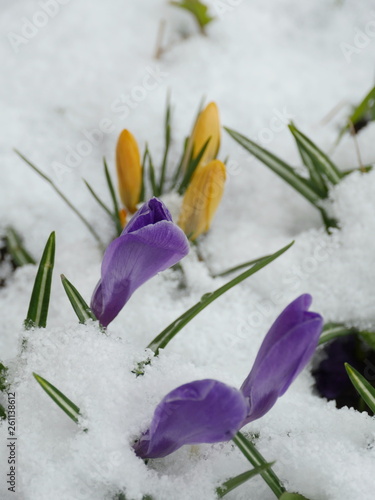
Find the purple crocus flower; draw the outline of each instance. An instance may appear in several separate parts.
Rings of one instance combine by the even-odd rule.
[[[275,403],[278,397],[282,396],[313,355],[322,329],[323,319],[319,314],[307,311],[313,299],[305,293],[288,305],[272,325],[261,346],[251,371],[239,390],[218,381],[209,379],[195,381],[178,387],[165,396],[155,410],[151,425],[134,446],[136,454],[143,458],[157,458],[166,456],[186,444],[212,443],[229,440],[246,424],[263,416]]]
[[[106,327],[119,313],[136,289],[155,275],[179,262],[189,251],[189,243],[182,230],[173,223],[171,215],[163,202],[156,198],[152,198],[140,208],[123,230],[122,234],[107,247],[102,261],[101,278],[94,291],[91,301],[91,308],[95,315],[102,325]]]

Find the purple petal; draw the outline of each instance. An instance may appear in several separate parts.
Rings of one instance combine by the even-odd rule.
[[[156,274],[172,266],[181,260],[189,252],[189,243],[182,230],[171,221],[169,212],[161,202],[155,198],[144,205],[134,217],[130,223],[131,227],[109,245],[103,257],[101,273],[101,278],[93,294],[91,301],[91,308],[102,325],[107,326],[119,313],[136,289]],[[134,218],[135,222],[131,225]]]
[[[185,444],[214,443],[228,440],[232,438],[240,428],[245,417],[248,412],[248,404],[246,399],[240,391],[216,380],[206,379],[192,382],[178,387],[165,396],[156,409],[149,429],[134,446],[137,455],[143,458],[154,458],[163,457],[173,452]]]
[[[152,224],[165,220],[172,222],[172,218],[170,212],[161,200],[160,200],[155,197],[151,199],[140,208],[125,227],[123,231],[122,230],[122,235],[133,232],[146,226]]]
[[[312,300],[310,295],[305,294],[293,301],[278,317],[267,334],[257,355],[253,368],[241,387],[243,394],[249,398],[250,410],[244,424],[259,418],[269,411],[279,397],[283,395],[293,381],[306,365],[314,353],[322,330],[323,320],[319,314],[307,310]]]

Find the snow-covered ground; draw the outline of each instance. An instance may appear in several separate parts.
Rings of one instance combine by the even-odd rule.
[[[330,321],[344,321],[362,328],[375,328],[375,173],[350,175],[332,191],[333,211],[343,227],[329,236],[323,228],[318,211],[223,133],[220,158],[229,156],[227,189],[210,233],[199,243],[204,262],[192,251],[183,263],[189,288],[179,291],[172,270],[157,276],[137,291],[103,336],[94,326],[78,326],[58,277],[63,272],[88,300],[100,275],[101,254],[89,232],[43,180],[14,154],[15,146],[47,173],[92,223],[107,243],[113,236],[113,228],[82,183],[83,176],[108,200],[101,160],[106,155],[113,175],[115,143],[122,128],[131,129],[142,148],[147,140],[158,165],[163,151],[163,117],[169,89],[174,107],[171,163],[177,162],[184,136],[188,134],[202,95],[218,103],[223,123],[258,141],[292,164],[299,165],[298,152],[285,124],[291,119],[326,152],[331,150],[348,105],[327,126],[321,121],[338,102],[358,103],[373,85],[375,45],[375,6],[372,0],[317,0],[305,3],[290,0],[208,1],[219,18],[208,27],[208,37],[200,35],[188,14],[172,7],[163,0],[61,1],[2,0],[0,51],[1,69],[1,163],[0,230],[10,224],[22,234],[25,245],[38,261],[49,233],[55,229],[57,242],[55,272],[47,330],[27,332],[27,348],[21,353],[22,328],[37,267],[29,265],[18,269],[1,290],[0,359],[11,368],[17,399],[18,461],[17,498],[27,500],[104,500],[123,490],[129,500],[138,500],[148,493],[156,500],[215,499],[215,488],[230,477],[250,468],[244,457],[231,443],[183,448],[171,456],[145,464],[131,451],[132,440],[148,426],[155,406],[166,393],[178,385],[201,378],[215,378],[238,388],[249,371],[264,334],[279,312],[300,293],[309,292],[314,298],[313,309]],[[345,408],[340,409],[313,394],[310,371],[306,369],[271,412],[245,429],[259,434],[258,447],[268,460],[276,460],[275,470],[289,489],[314,500],[372,500],[374,491],[375,421],[366,414]],[[294,239],[296,243],[286,254],[218,300],[185,327],[139,379],[131,373],[136,361],[144,359],[144,347],[168,324],[203,295],[227,281],[209,274],[275,251]],[[89,432],[81,432],[38,386],[31,373],[39,373],[70,397],[82,409]],[[272,500],[273,495],[261,478],[255,478],[228,495],[228,499]],[[352,137],[345,137],[331,156],[342,169],[359,165]],[[375,162],[374,125],[370,125],[357,136],[363,163]],[[159,60],[153,59],[160,20],[166,19],[165,52]],[[6,470],[6,425],[0,427],[0,471]],[[5,473],[1,472],[0,498],[15,498],[7,489]],[[89,137],[94,144],[88,149],[81,143]],[[180,32],[191,34],[182,40]]]

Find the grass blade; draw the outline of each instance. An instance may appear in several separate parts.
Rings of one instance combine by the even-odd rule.
[[[189,137],[186,137],[184,141],[183,147],[183,151],[179,162],[175,170],[171,186],[170,185],[170,190],[173,190],[176,186],[178,182],[181,175],[181,173],[183,169],[184,160],[186,156],[187,149],[189,140]]]
[[[33,375],[42,388],[61,409],[76,423],[78,423],[80,414],[80,410],[78,406],[77,406],[53,385],[43,378],[35,373]]]
[[[97,321],[97,319],[92,311],[88,305],[82,297],[78,291],[69,281],[62,273],[61,280],[69,300],[78,318],[80,323],[84,324],[89,320]]]
[[[374,414],[375,412],[375,388],[355,369],[349,364],[345,362],[345,368],[350,379],[354,387],[359,394]]]
[[[111,178],[110,176],[108,167],[105,158],[103,158],[104,167],[105,175],[107,183],[109,189],[113,204],[114,212],[112,216],[116,226],[116,229],[119,236],[122,232],[123,228],[122,227],[120,218],[119,213],[119,206],[118,204],[116,195]]]
[[[236,488],[257,475],[269,469],[274,463],[265,463],[265,464],[254,468],[228,480],[221,485],[223,486],[217,487],[216,491],[218,498],[221,498]]]
[[[243,135],[231,129],[224,127],[231,137],[239,143],[243,147],[267,166],[315,206],[321,198],[319,193],[314,189],[310,182],[298,175],[291,166],[288,165],[282,160]]]
[[[168,94],[167,103],[166,113],[165,120],[165,145],[163,159],[161,167],[160,179],[159,184],[159,195],[163,194],[165,180],[167,160],[168,156],[171,139],[171,112],[170,97]]]
[[[152,159],[151,155],[149,150],[147,149],[148,164],[149,174],[149,179],[153,196],[158,196],[159,190],[156,181],[154,165]]]
[[[211,138],[210,136],[204,144],[196,158],[190,160],[184,176],[182,181],[178,190],[179,194],[182,195],[187,188],[193,175],[201,160]]]
[[[325,343],[340,337],[352,334],[357,332],[356,328],[348,327],[344,324],[336,323],[328,323],[324,325],[322,333],[319,339],[319,346]]]
[[[5,237],[6,239],[7,249],[12,258],[14,262],[17,266],[22,266],[28,264],[35,264],[36,262],[24,248],[22,245],[21,239],[17,232],[11,227],[7,227]]]
[[[318,172],[325,177],[334,185],[339,183],[342,177],[341,173],[338,169],[325,153],[321,150],[306,136],[292,124],[290,123],[289,128],[295,139],[299,149],[303,151],[303,157],[308,159],[307,163],[311,166],[310,168]]]
[[[72,204],[53,182],[51,178],[50,178],[24,156],[17,150],[14,150],[19,157],[24,161],[37,173],[48,182],[59,196],[80,219],[84,224],[96,240],[100,247],[103,249],[104,247],[103,243],[93,227]]]
[[[89,191],[93,197],[105,212],[112,218],[113,218],[113,214],[111,211],[104,203],[95,192],[88,182],[84,179],[83,180]]]
[[[256,259],[251,260],[228,269],[219,273],[213,275],[214,278],[219,277],[223,277],[227,275],[237,271],[255,264],[262,261],[264,259],[271,257],[271,255],[267,255],[267,256],[260,257]]]
[[[253,444],[239,431],[232,439],[237,446],[247,459],[254,467],[267,466],[267,469],[260,473],[263,479],[278,498],[285,492],[285,488],[280,480],[273,471],[269,463],[267,463],[263,457]]]
[[[281,495],[280,500],[309,500],[304,496],[303,495],[296,493],[292,493],[286,492]]]
[[[174,321],[157,336],[147,347],[152,350],[157,355],[160,349],[165,347],[184,326],[188,323],[200,312],[220,296],[249,277],[257,272],[287,251],[294,243],[294,241],[273,254],[259,262],[215,291],[203,295],[200,301]]]
[[[55,233],[52,232],[46,244],[39,266],[35,280],[28,311],[24,324],[25,328],[29,329],[33,327],[46,328],[50,297],[52,277],[54,265],[55,251]]]

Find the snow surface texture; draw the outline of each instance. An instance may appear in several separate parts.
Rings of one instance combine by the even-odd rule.
[[[10,367],[17,396],[18,463],[17,498],[28,500],[106,500],[125,488],[128,500],[150,494],[157,500],[215,499],[215,488],[228,478],[248,469],[250,465],[232,443],[186,447],[166,458],[145,464],[131,451],[131,443],[147,426],[157,403],[171,388],[194,379],[213,377],[238,388],[250,369],[258,348],[270,324],[288,302],[304,291],[314,295],[313,310],[322,313],[327,321],[346,321],[361,327],[375,328],[374,289],[375,249],[375,173],[350,176],[332,191],[332,208],[343,229],[328,237],[316,210],[224,134],[221,149],[222,158],[230,155],[226,193],[210,233],[199,244],[205,261],[199,261],[193,250],[183,263],[189,288],[178,292],[175,273],[166,271],[138,290],[104,336],[93,325],[79,326],[57,276],[63,272],[88,300],[99,277],[101,256],[90,234],[48,186],[12,153],[15,146],[49,174],[87,217],[107,243],[113,237],[112,228],[80,180],[83,176],[106,197],[101,159],[105,155],[114,174],[114,148],[118,133],[125,127],[133,131],[143,148],[146,139],[157,161],[161,159],[163,139],[162,123],[167,89],[171,89],[174,106],[172,161],[176,161],[202,95],[218,103],[223,123],[250,136],[295,165],[299,163],[296,147],[285,126],[275,128],[275,117],[293,118],[296,125],[328,152],[337,136],[337,125],[348,107],[325,127],[318,123],[340,101],[357,103],[373,84],[375,38],[369,36],[349,59],[343,54],[341,43],[355,44],[354,39],[375,17],[372,0],[296,2],[291,0],[211,1],[216,9],[229,8],[208,29],[208,37],[200,36],[188,15],[159,0],[72,1],[59,4],[59,12],[16,52],[9,41],[9,32],[21,35],[24,17],[31,19],[45,2],[25,0],[2,1],[0,53],[2,63],[1,106],[1,227],[11,224],[22,234],[27,248],[38,260],[50,231],[57,230],[56,268],[47,330],[27,332],[27,346],[21,353],[22,327],[36,270],[34,266],[19,268],[0,291],[1,307],[0,358]],[[290,491],[299,491],[312,500],[371,500],[374,492],[375,422],[369,416],[345,408],[340,410],[313,394],[310,372],[306,370],[267,416],[245,429],[259,434],[258,447],[268,460],[277,460],[275,469]],[[216,288],[227,279],[213,279],[209,274],[276,250],[295,238],[295,246],[271,265],[218,300],[186,327],[137,380],[131,372],[136,362],[145,358],[144,347],[167,325],[206,292]],[[30,374],[35,371],[57,386],[81,408],[89,432],[83,433],[44,393]],[[66,157],[85,138],[84,131],[96,130],[104,119],[110,120],[112,132],[105,134],[89,155],[76,159],[76,167],[61,171],[54,162],[66,163]],[[259,477],[230,493],[227,499],[270,500],[275,497]],[[332,157],[343,169],[358,165],[352,138],[346,136]],[[373,124],[358,136],[363,163],[374,161]],[[166,41],[173,42],[158,62],[153,57],[160,19],[167,19]],[[0,427],[0,471],[5,471],[7,428]],[[158,75],[151,90],[139,90],[150,72]],[[0,498],[11,498],[2,475],[0,482]],[[122,95],[133,95],[130,108],[121,103]],[[180,42],[178,31],[193,34]]]

